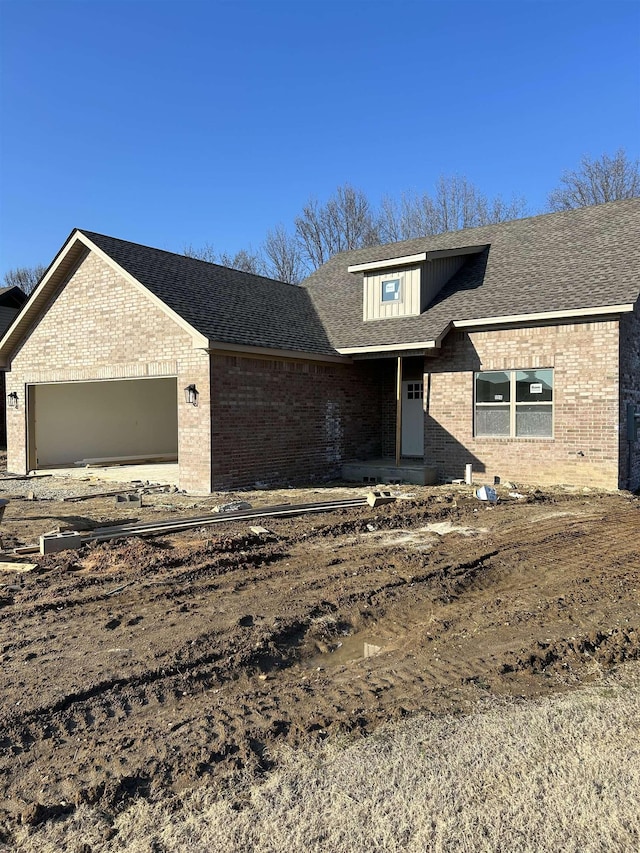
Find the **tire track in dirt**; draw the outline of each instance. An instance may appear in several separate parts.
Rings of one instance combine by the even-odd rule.
[[[46,589],[31,588],[23,611],[18,593],[14,615],[1,625],[0,642],[10,687],[3,700],[0,806],[15,816],[36,801],[48,810],[61,802],[99,802],[111,809],[136,792],[152,798],[205,779],[222,784],[227,773],[267,771],[271,746],[280,741],[293,745],[336,732],[370,732],[381,722],[417,711],[462,709],[486,689],[535,695],[553,686],[526,663],[548,637],[555,651],[553,687],[567,674],[561,663],[571,657],[573,678],[581,676],[596,657],[603,667],[636,653],[640,605],[631,585],[639,580],[640,560],[634,569],[640,515],[632,503],[616,500],[616,512],[596,513],[581,500],[562,506],[575,514],[559,517],[555,509],[536,505],[533,535],[529,509],[516,506],[485,508],[423,505],[397,511],[385,507],[375,516],[378,529],[417,529],[434,517],[464,520],[478,531],[475,538],[453,533],[429,539],[426,551],[369,539],[362,510],[296,536],[293,521],[281,522],[282,538],[273,543],[229,537],[190,544],[185,535],[162,541],[121,544],[80,556],[80,571],[49,569]],[[36,610],[39,597],[73,596],[84,570],[112,587],[129,578],[136,582],[115,599],[84,598],[59,611]],[[380,637],[380,654],[364,659],[363,643]],[[579,644],[595,630],[594,653]],[[102,677],[95,659],[114,671]],[[24,668],[26,652],[38,656]],[[23,695],[27,683],[37,702]],[[61,640],[76,637],[71,650]],[[136,566],[128,576],[122,564]],[[28,633],[16,640],[11,631]]]

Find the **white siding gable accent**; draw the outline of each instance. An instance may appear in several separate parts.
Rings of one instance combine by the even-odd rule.
[[[363,308],[363,321],[392,317],[413,316],[419,315],[421,310],[420,288],[421,274],[421,266],[389,268],[382,271],[377,271],[364,274]],[[399,298],[391,301],[383,301],[382,296],[385,282],[399,281]]]

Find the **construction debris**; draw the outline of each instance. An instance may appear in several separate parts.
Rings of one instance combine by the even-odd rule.
[[[98,492],[80,495],[80,494],[62,498],[64,502],[76,502],[83,501],[95,498],[99,498],[117,496],[137,492],[138,488],[132,488],[130,489],[121,489],[102,492]]]
[[[490,486],[486,485],[481,487],[476,490],[476,496],[479,500],[487,502],[494,504],[498,502],[498,498],[496,490]]]
[[[128,493],[126,494],[118,494],[115,499],[116,504],[119,505],[125,504],[132,507],[142,507],[143,503],[142,494],[138,493]]]
[[[250,531],[255,534],[260,536],[271,535],[271,531],[261,526],[250,526]]]
[[[13,549],[13,553],[17,555],[25,555],[34,553],[38,553],[40,550],[39,545],[29,545],[25,546],[18,546]]]
[[[369,506],[374,507],[394,502],[397,499],[388,491],[370,491],[367,496],[366,499]]]
[[[89,542],[103,541],[131,536],[150,536],[163,535],[234,520],[246,520],[263,517],[281,516],[281,517],[367,506],[366,498],[357,498],[344,500],[295,505],[287,504],[261,508],[220,513],[214,519],[210,516],[175,520],[123,525],[99,528],[84,532],[72,531],[41,535],[40,540],[40,554],[56,553],[68,549],[77,549]]]
[[[212,508],[213,512],[217,513],[238,512],[236,511],[251,509],[252,505],[245,501],[236,501],[225,504],[217,505]]]
[[[39,550],[42,555],[59,552],[64,550],[80,548],[83,542],[83,534],[72,531],[66,531],[54,534],[47,534],[40,536],[40,545]]]
[[[105,593],[105,598],[116,594],[123,590],[134,583],[136,581],[130,581],[117,587],[109,591],[110,592]]]

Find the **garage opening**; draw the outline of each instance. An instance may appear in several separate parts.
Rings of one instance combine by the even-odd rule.
[[[178,452],[177,378],[163,378],[46,384],[29,386],[28,405],[29,468],[64,467],[80,464],[128,464],[152,461],[177,461]]]

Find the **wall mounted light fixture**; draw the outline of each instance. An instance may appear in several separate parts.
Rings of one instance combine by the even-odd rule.
[[[8,406],[12,408],[18,408],[18,396],[17,392],[13,391],[7,395],[8,402]]]
[[[197,407],[198,401],[199,392],[198,392],[195,384],[191,384],[184,388],[185,400],[187,403]]]

